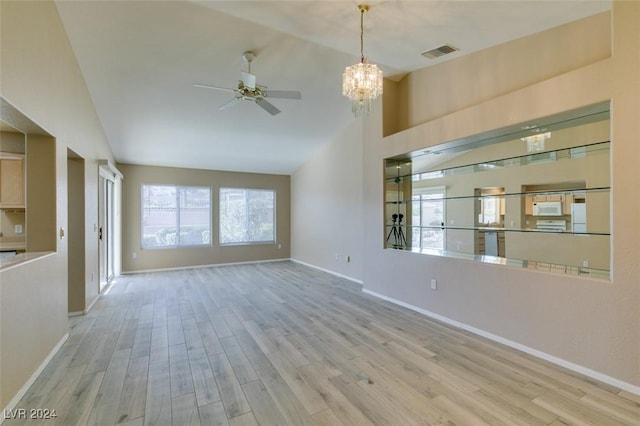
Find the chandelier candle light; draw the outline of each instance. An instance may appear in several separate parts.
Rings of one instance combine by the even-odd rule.
[[[371,102],[383,93],[383,76],[382,71],[374,64],[367,64],[365,58],[363,48],[363,14],[369,10],[369,6],[365,4],[359,4],[358,8],[360,12],[360,51],[361,55],[360,62],[346,68],[343,74],[343,83],[342,94],[350,99],[352,103],[352,111],[356,117],[361,115],[370,113],[371,109]]]

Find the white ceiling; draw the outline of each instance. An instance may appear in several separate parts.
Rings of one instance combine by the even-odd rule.
[[[103,126],[117,161],[127,163],[282,174],[291,174],[354,119],[349,101],[341,95],[341,77],[344,67],[359,61],[359,14],[356,0],[318,1],[99,1],[58,0],[56,4]],[[398,79],[408,72],[610,9],[610,0],[527,1],[523,0],[482,1],[422,0],[370,1],[371,11],[365,15],[365,55],[384,70],[385,76]],[[193,82],[233,88],[246,65],[241,56],[245,50],[253,50],[258,54],[251,67],[258,83],[274,90],[300,90],[303,100],[271,99],[282,112],[274,117],[250,102],[243,102],[229,110],[221,111],[217,108],[232,98],[232,93],[194,87]],[[461,50],[436,60],[425,59],[420,53],[446,43]]]

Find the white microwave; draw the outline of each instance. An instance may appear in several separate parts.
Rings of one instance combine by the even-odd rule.
[[[562,201],[548,201],[546,202],[533,202],[533,216],[563,216]]]

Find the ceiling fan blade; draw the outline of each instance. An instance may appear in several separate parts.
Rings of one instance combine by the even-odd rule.
[[[263,98],[256,99],[256,104],[272,115],[276,115],[280,113],[281,111],[276,107],[272,104],[267,101]]]
[[[238,104],[240,100],[240,98],[234,98],[229,101],[225,103],[218,108],[220,110],[226,110],[231,108]]]
[[[266,96],[271,98],[290,99],[294,99],[298,100],[302,99],[301,94],[302,93],[298,91],[276,90],[267,90],[266,92]]]
[[[241,71],[241,76],[244,86],[253,89],[257,88],[256,87],[256,76],[253,74]]]
[[[225,91],[233,92],[236,90],[232,89],[215,86],[202,84],[193,84],[193,86],[198,87],[210,89]]]

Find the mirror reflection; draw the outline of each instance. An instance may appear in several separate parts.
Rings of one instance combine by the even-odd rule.
[[[385,160],[385,247],[434,255],[469,259],[484,262],[539,269],[552,272],[610,279],[610,129],[608,103],[537,120],[465,139],[427,148]]]

